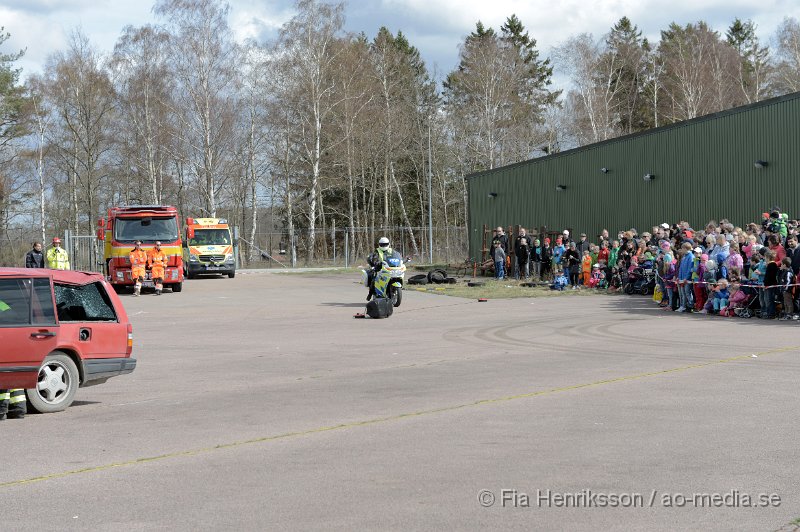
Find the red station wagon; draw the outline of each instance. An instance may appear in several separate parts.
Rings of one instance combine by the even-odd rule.
[[[36,411],[43,413],[65,410],[73,401],[78,387],[100,384],[115,376],[130,373],[135,369],[136,360],[132,357],[132,326],[118,296],[101,274],[42,269],[0,268],[0,389],[26,388],[29,405]]]

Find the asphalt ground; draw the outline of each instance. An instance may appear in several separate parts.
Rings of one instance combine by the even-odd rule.
[[[0,429],[8,459],[0,470],[0,530],[478,530],[793,530],[792,521],[800,517],[800,393],[800,324],[676,314],[659,311],[647,297],[606,296],[477,301],[409,291],[391,319],[353,319],[363,308],[365,289],[348,276],[255,273],[189,281],[181,294],[122,298],[134,324],[136,372],[78,392],[76,404],[65,412],[2,422]],[[746,497],[769,505],[748,508]]]

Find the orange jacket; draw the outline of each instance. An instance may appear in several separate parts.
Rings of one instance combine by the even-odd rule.
[[[164,272],[168,262],[168,257],[163,250],[157,250],[154,248],[148,252],[148,261],[152,270],[152,277],[157,278],[164,278]]]
[[[132,268],[132,277],[145,277],[145,268],[147,264],[148,260],[148,256],[143,250],[139,249],[138,251],[135,249],[130,252],[129,258]]]

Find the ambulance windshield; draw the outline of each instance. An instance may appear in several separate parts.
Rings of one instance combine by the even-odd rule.
[[[231,245],[230,231],[226,229],[195,229],[194,234],[194,238],[189,239],[188,244],[192,246],[221,245]]]

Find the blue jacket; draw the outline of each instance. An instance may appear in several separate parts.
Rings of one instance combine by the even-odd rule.
[[[683,258],[680,263],[678,274],[678,279],[682,281],[691,279],[692,271],[693,269],[694,257],[692,253],[688,252]]]

